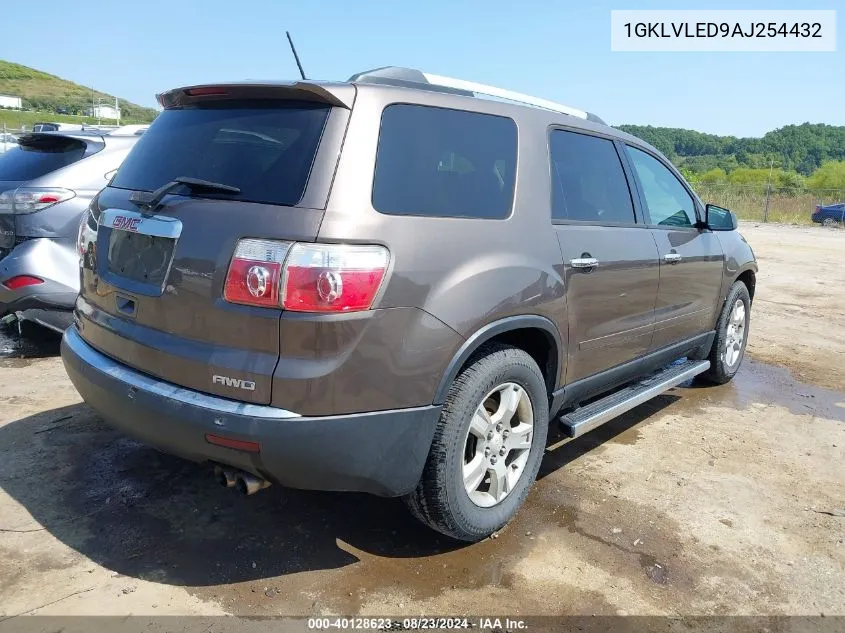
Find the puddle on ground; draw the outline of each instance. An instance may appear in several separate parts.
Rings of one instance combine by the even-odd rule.
[[[631,445],[636,444],[641,439],[642,435],[639,427],[634,427],[622,432],[612,438],[611,441],[618,444]]]
[[[845,392],[832,390],[797,381],[786,368],[759,362],[746,357],[738,373],[730,383],[718,386],[690,380],[625,413],[572,442],[556,423],[550,426],[545,460],[556,464],[551,468],[541,468],[540,476],[594,448],[607,443],[634,445],[642,438],[643,423],[647,423],[664,408],[687,418],[700,415],[705,407],[722,406],[744,410],[754,406],[777,405],[785,408],[795,415],[812,415],[845,423]]]
[[[59,355],[60,336],[54,332],[36,325],[24,324],[20,334],[17,323],[10,324],[0,325],[0,368],[21,368],[32,364],[34,359],[53,357]]]
[[[495,612],[494,601],[515,591],[534,574],[549,573],[547,561],[569,565],[564,555],[571,549],[607,574],[658,588],[667,606],[693,594],[711,562],[727,564],[728,557],[704,552],[682,537],[682,527],[659,511],[617,497],[612,489],[566,471],[566,465],[608,440],[632,445],[639,439],[641,426],[665,410],[700,415],[702,408],[721,404],[741,408],[772,402],[799,412],[843,419],[845,395],[796,382],[787,371],[747,359],[735,381],[720,387],[688,386],[663,395],[545,456],[539,481],[516,520],[497,537],[471,546],[455,543],[417,524],[398,500],[272,488],[246,500],[214,485],[209,470],[138,444],[105,426],[82,404],[40,413],[0,428],[0,446],[16,446],[33,463],[46,460],[60,468],[2,482],[2,488],[55,537],[98,564],[125,576],[185,587],[200,598],[219,601],[226,610],[271,613],[281,605],[298,612],[354,612],[377,596],[395,594],[398,599],[431,600],[452,590],[490,590],[490,602],[478,607]],[[613,613],[601,595],[556,584],[560,605],[575,604],[590,612]],[[757,581],[739,569],[731,571],[743,583]],[[30,361],[12,357],[0,363]],[[554,426],[549,437],[560,437]],[[765,587],[773,596],[778,588]]]
[[[682,397],[678,404],[681,411],[685,408],[692,414],[697,413],[705,406],[726,406],[745,409],[755,405],[774,405],[783,407],[796,415],[812,415],[838,421],[845,422],[845,392],[832,390],[797,381],[787,369],[759,362],[746,357],[739,371],[732,381],[724,385],[716,386],[694,383],[685,388],[669,391]]]

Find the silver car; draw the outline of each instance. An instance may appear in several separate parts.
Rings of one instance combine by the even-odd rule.
[[[147,126],[128,126],[108,131],[37,132],[19,136],[17,143],[0,155],[0,317],[12,312],[22,320],[28,320],[61,332],[72,320],[72,308],[79,289],[78,257],[76,239],[80,218],[95,194],[105,186]]]

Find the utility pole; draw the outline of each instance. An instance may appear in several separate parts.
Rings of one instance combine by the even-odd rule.
[[[763,222],[767,223],[768,219],[768,215],[770,202],[771,182],[772,174],[773,170],[773,166],[774,158],[771,159],[770,170],[769,175],[767,180],[766,193],[765,204],[763,218]]]
[[[121,116],[118,99],[119,98],[115,97],[115,107],[117,124],[119,127],[120,123],[120,116]]]

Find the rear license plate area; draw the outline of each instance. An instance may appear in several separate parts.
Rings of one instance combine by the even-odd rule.
[[[116,229],[112,229],[109,236],[108,253],[108,269],[113,275],[139,283],[152,285],[160,288],[164,285],[172,261],[176,239]]]
[[[118,209],[107,209],[101,213],[98,223],[97,240],[97,249],[106,256],[100,256],[97,265],[97,273],[106,282],[119,289],[135,294],[150,296],[160,296],[164,291],[182,228],[181,221],[172,217],[143,215],[137,212]]]

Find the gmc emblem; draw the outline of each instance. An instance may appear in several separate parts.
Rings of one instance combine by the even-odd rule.
[[[113,219],[112,226],[114,228],[133,232],[137,232],[141,219],[118,215]]]
[[[245,390],[254,391],[256,386],[255,382],[251,381],[227,377],[228,376],[214,375],[213,374],[212,379],[213,384],[220,384],[226,386]]]

